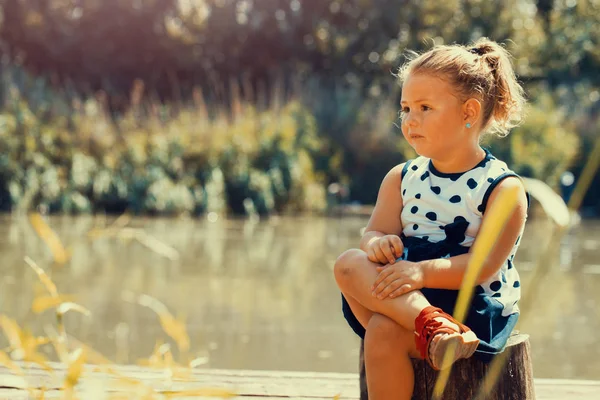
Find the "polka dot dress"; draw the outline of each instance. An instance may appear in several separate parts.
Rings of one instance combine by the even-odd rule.
[[[447,258],[468,252],[480,228],[491,192],[504,178],[517,175],[486,150],[486,156],[475,168],[463,173],[447,174],[437,171],[429,159],[422,157],[406,162],[402,172],[402,188],[403,209],[401,215],[403,226],[402,238],[405,248],[401,259],[415,262],[427,259]],[[475,332],[480,341],[474,357],[487,362],[503,350],[519,316],[518,301],[520,297],[520,278],[512,261],[520,243],[520,235],[508,258],[495,275],[476,288],[464,323]],[[449,314],[453,313],[459,291],[422,287],[421,291],[431,304],[441,308]],[[349,325],[358,336],[365,338],[365,329],[356,318],[346,300],[342,294],[342,311]]]
[[[426,237],[429,242],[447,241],[463,247],[471,247],[480,228],[489,197],[492,191],[503,178],[517,175],[508,169],[507,165],[493,156],[490,152],[486,150],[486,158],[468,172],[447,174],[437,171],[429,158],[421,157],[410,161],[405,164],[402,177],[403,209],[401,216],[403,227],[403,234],[408,237]],[[489,295],[502,305],[502,315],[506,316],[519,312],[517,304],[520,297],[520,280],[517,270],[513,267],[512,260],[519,246],[518,240],[511,251],[510,255],[497,274],[475,289],[480,293]]]

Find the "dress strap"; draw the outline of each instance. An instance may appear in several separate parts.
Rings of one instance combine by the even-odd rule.
[[[407,160],[405,163],[401,173],[401,177],[403,180],[405,176],[408,171],[408,169],[410,165],[413,160]]]

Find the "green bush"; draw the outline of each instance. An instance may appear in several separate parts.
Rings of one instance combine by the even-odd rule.
[[[0,211],[41,207],[51,212],[85,213],[101,211],[169,215],[184,214],[201,215],[207,212],[268,215],[272,213],[300,212],[327,209],[326,186],[334,182],[349,190],[333,201],[356,201],[367,205],[374,202],[383,176],[394,166],[416,155],[403,138],[398,124],[398,88],[392,76],[387,84],[375,83],[364,93],[358,85],[328,85],[316,79],[308,84],[303,101],[290,101],[280,107],[274,101],[270,108],[260,109],[246,102],[232,101],[230,106],[208,110],[199,93],[195,102],[176,106],[157,103],[138,103],[116,119],[109,116],[100,96],[84,99],[73,94],[71,100],[48,87],[42,80],[32,78],[13,67],[3,77],[4,107],[0,113]],[[578,132],[588,129],[579,116],[557,105],[557,94],[540,85],[534,92],[526,121],[506,138],[487,141],[494,153],[522,175],[536,177],[555,185],[559,175],[576,161],[580,164]]]
[[[136,115],[139,110],[132,109],[113,126],[101,111],[101,106],[90,101],[68,118],[57,115],[46,121],[42,120],[18,94],[13,93],[13,99],[0,115],[0,192],[3,210],[44,208],[50,212],[84,213],[97,211],[120,212],[127,210],[137,213],[161,215],[194,214],[231,211],[236,214],[261,214],[310,211],[325,209],[324,177],[315,170],[311,156],[322,151],[323,141],[318,138],[313,117],[297,102],[292,101],[281,108],[260,112],[250,105],[241,104],[237,115],[220,114],[213,118],[206,117],[206,110],[189,107],[167,119],[155,114]]]

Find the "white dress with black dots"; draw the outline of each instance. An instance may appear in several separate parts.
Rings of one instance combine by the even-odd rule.
[[[467,253],[473,243],[480,228],[487,203],[493,189],[506,177],[518,176],[503,163],[486,150],[486,156],[477,166],[463,173],[447,174],[437,171],[429,158],[421,157],[406,162],[402,171],[401,189],[403,204],[401,216],[403,228],[401,235],[405,248],[400,260],[419,261],[428,259],[445,258]],[[522,231],[507,259],[495,275],[477,287],[464,323],[476,333],[481,342],[473,356],[486,362],[503,350],[519,316],[518,301],[520,297],[520,279],[513,260],[520,242]],[[457,290],[422,288],[422,292],[432,305],[442,308],[446,312],[452,315],[458,294]],[[342,308],[344,316],[355,333],[364,338],[365,330],[355,317],[342,294]]]

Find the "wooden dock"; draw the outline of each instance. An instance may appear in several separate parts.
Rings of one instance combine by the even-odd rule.
[[[223,398],[229,393],[232,397],[262,399],[359,399],[358,374],[338,373],[235,370],[193,369],[188,376],[170,380],[166,378],[165,370],[133,366],[120,366],[114,367],[115,374],[93,371],[94,366],[86,365],[82,376],[76,388],[79,399],[97,398],[108,399],[127,399],[142,390],[153,389],[158,396],[151,398],[176,398],[180,399],[205,398]],[[27,391],[26,388],[44,389],[44,399],[62,398],[64,394],[65,368],[59,363],[50,363],[54,371],[53,376],[38,367],[27,368],[25,377],[17,376],[4,367],[0,367],[0,400],[11,399],[34,399],[41,395],[41,391]],[[535,379],[536,399],[541,400],[600,400],[600,381]],[[109,396],[98,396],[98,391],[109,394]]]

